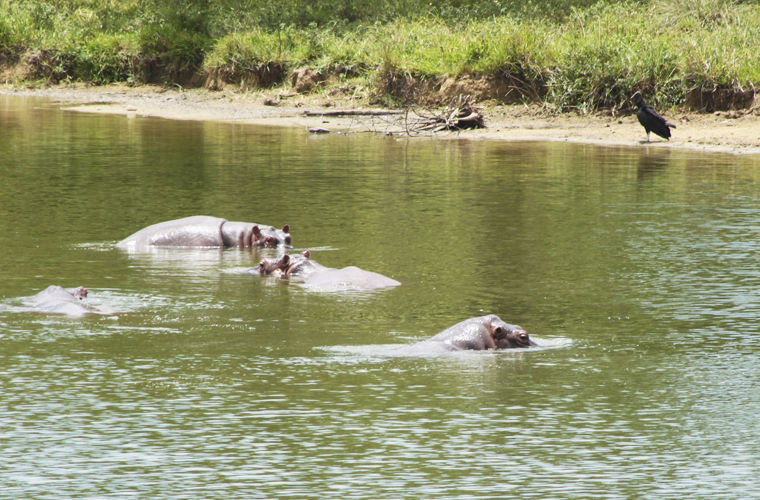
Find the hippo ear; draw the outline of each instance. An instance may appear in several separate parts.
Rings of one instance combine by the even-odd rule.
[[[282,231],[285,233],[289,233],[289,225],[285,224],[287,225],[283,226]]]
[[[302,252],[302,255],[307,259],[311,258],[310,257],[310,250],[307,249]]]
[[[507,333],[506,329],[501,326],[498,326],[493,329],[491,334],[494,339],[501,339],[506,337]]]
[[[261,233],[259,228],[258,225],[254,225],[252,229],[253,234],[258,238],[259,237]]]

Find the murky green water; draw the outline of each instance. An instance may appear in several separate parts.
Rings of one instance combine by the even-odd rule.
[[[584,497],[745,498],[760,495],[760,160],[645,148],[601,148],[564,144],[413,141],[364,135],[313,137],[299,130],[74,114],[39,101],[0,97],[0,438],[3,460],[0,488],[9,497],[278,498]],[[195,213],[280,225],[290,223],[296,249],[311,248],[314,260],[331,267],[354,265],[401,280],[401,287],[372,294],[321,294],[241,272],[275,251],[164,251],[128,255],[111,244],[146,225]],[[425,358],[389,357],[387,347],[423,339],[465,318],[492,312],[529,330],[544,349]],[[28,312],[19,300],[52,284],[89,287],[91,304],[120,311],[112,315],[77,318]]]

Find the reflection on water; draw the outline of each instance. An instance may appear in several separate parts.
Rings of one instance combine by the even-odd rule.
[[[747,498],[760,495],[758,363],[758,186],[760,167],[754,158],[686,153],[658,148],[601,148],[566,144],[411,141],[365,136],[310,137],[300,130],[62,113],[40,101],[0,98],[0,150],[0,248],[1,433],[5,462],[1,484],[10,497],[295,497],[302,498],[495,497],[681,497],[686,492],[702,497]],[[328,267],[360,266],[400,281],[402,286],[369,295],[313,293],[285,280],[263,279],[245,271],[277,250],[158,249],[134,254],[113,248],[113,243],[145,225],[194,213],[291,226],[295,252],[310,248],[314,259]],[[389,350],[430,337],[462,319],[491,313],[523,326],[542,347],[538,349],[414,357],[387,355]],[[88,303],[119,313],[78,318],[26,311],[20,301],[53,284],[88,287]]]

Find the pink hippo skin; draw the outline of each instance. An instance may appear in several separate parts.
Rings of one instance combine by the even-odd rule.
[[[221,218],[206,216],[192,216],[185,218],[158,223],[142,229],[117,243],[117,247],[128,249],[138,249],[150,247],[238,247],[242,248],[257,247],[268,247],[273,248],[279,246],[290,247],[291,239],[288,224],[281,231],[273,227],[244,222],[231,222]]]
[[[365,291],[398,286],[400,282],[380,274],[364,270],[354,266],[338,269],[325,267],[310,259],[310,251],[306,250],[302,254],[292,256],[285,254],[278,259],[263,259],[258,267],[250,270],[264,276],[293,277],[298,279],[305,288],[316,291]]]

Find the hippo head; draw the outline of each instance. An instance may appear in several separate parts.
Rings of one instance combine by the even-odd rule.
[[[277,259],[265,259],[261,261],[257,269],[259,274],[263,276],[270,275],[274,273],[284,276],[288,276],[293,274],[297,274],[310,259],[310,251],[305,249],[302,254],[291,257],[288,253]]]
[[[76,298],[80,300],[82,300],[86,298],[88,294],[88,290],[85,287],[81,286],[72,291],[72,295]]]
[[[531,340],[527,332],[517,325],[512,325],[502,322],[491,325],[491,334],[497,349],[518,348],[523,348],[533,346],[537,346],[537,344]]]
[[[281,231],[273,227],[261,227],[257,225],[252,228],[253,235],[251,246],[274,248],[278,246],[282,246],[291,247],[291,236],[289,233],[289,225],[285,225]]]
[[[290,257],[288,254],[284,254],[280,259],[263,259],[260,263],[257,269],[259,274],[264,276],[270,275],[275,272],[283,274],[287,272],[290,262]]]

